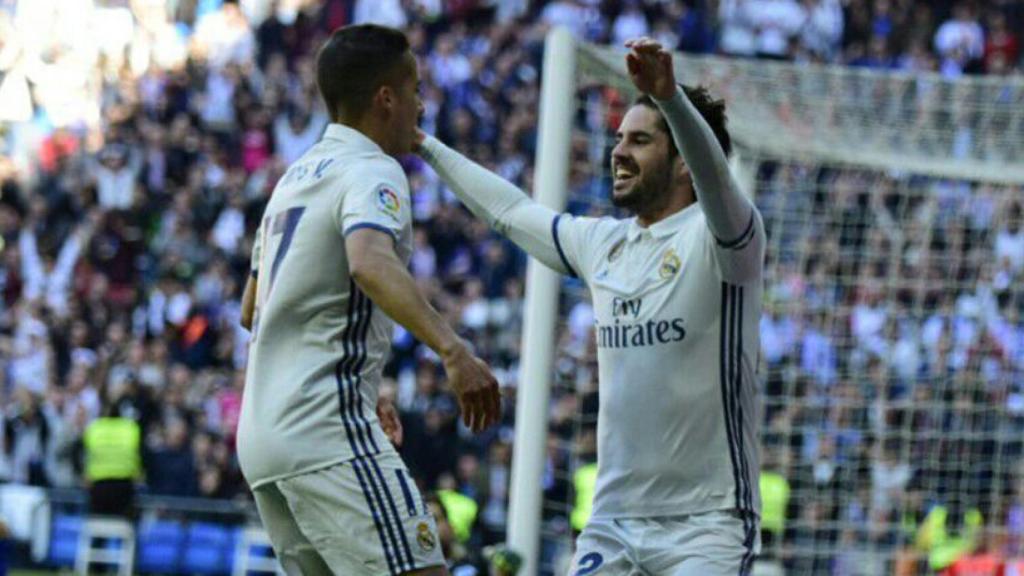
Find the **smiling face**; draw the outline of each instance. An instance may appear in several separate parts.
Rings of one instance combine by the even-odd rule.
[[[613,180],[612,202],[615,206],[628,209],[638,214],[654,212],[667,203],[682,167],[659,112],[645,105],[634,105],[626,114],[616,135],[617,143],[612,152],[611,165]]]

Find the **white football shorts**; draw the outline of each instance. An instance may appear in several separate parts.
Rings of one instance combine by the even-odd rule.
[[[259,513],[280,562],[289,575],[315,576],[394,575],[445,564],[435,522],[399,456],[392,454],[360,457],[326,468],[276,481],[259,487],[254,492]]]
[[[591,520],[578,538],[570,576],[744,576],[750,573],[753,560],[760,549],[759,521],[753,514],[723,510],[683,516],[640,519]]]

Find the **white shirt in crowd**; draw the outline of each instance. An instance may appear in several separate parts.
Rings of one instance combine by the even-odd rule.
[[[838,52],[844,29],[844,18],[841,4],[839,0],[819,0],[816,4],[808,9],[806,13],[806,20],[801,33],[801,44],[810,51],[827,60],[832,58]]]
[[[951,19],[942,24],[937,31],[934,40],[935,49],[943,56],[949,56],[958,48],[964,51],[964,56],[971,59],[980,58],[984,53],[984,31],[978,22],[970,20]]]
[[[39,254],[35,233],[28,229],[23,229],[19,237],[19,249],[22,265],[22,273],[25,285],[23,291],[24,298],[29,301],[42,298],[47,306],[60,318],[67,314],[68,298],[73,272],[86,240],[79,232],[72,233],[65,241],[52,268],[48,271]]]
[[[762,317],[760,322],[761,348],[765,359],[768,364],[778,364],[788,355],[792,353],[795,349],[798,336],[798,328],[793,319],[787,316],[776,317],[767,314]]]
[[[737,55],[753,55],[756,51],[755,35],[749,9],[750,0],[721,0],[719,6],[718,17],[721,27],[720,46],[724,53]]]
[[[806,14],[802,7],[794,0],[751,0],[748,8],[750,15],[750,20],[756,32],[756,49],[758,53],[782,56],[788,54],[790,42],[801,30],[806,19]]]
[[[996,260],[1000,262],[1005,260],[1009,262],[1011,270],[1015,273],[1020,273],[1024,268],[1024,228],[1019,228],[1015,234],[1004,228],[997,236],[995,242],[995,248]]]
[[[912,477],[912,470],[906,462],[895,462],[887,460],[881,460],[872,464],[871,476],[872,480],[872,508],[876,511],[890,511],[900,503],[896,499],[902,493]]]
[[[399,29],[404,28],[408,20],[400,0],[356,0],[353,18],[353,24],[365,24],[370,23]]]
[[[121,167],[112,167],[91,158],[87,165],[91,175],[96,181],[98,201],[101,207],[105,209],[127,209],[132,206],[137,178],[141,169],[142,159],[140,153],[134,151],[127,152],[126,162]]]
[[[626,41],[630,39],[649,35],[650,27],[647,18],[641,9],[636,4],[632,4],[617,16],[612,25],[612,33],[613,45],[620,46]]]
[[[230,64],[244,65],[254,61],[256,45],[252,27],[241,13],[235,14],[232,9],[222,9],[218,11],[209,13],[200,20],[196,28],[195,40],[206,49],[208,62],[212,68],[217,69]]]
[[[888,315],[885,305],[872,306],[862,302],[853,308],[851,316],[851,326],[853,334],[857,339],[858,345],[877,356],[882,356],[885,352],[888,344],[883,332]]]
[[[578,3],[564,0],[557,0],[548,4],[541,13],[541,18],[544,23],[552,27],[560,26],[569,29],[577,39],[585,39],[589,25],[596,19],[601,17],[595,8]]]
[[[327,125],[327,117],[319,112],[314,112],[307,125],[297,131],[292,127],[286,114],[279,115],[274,122],[274,137],[277,156],[286,164],[291,164],[298,160],[303,154],[317,142]]]

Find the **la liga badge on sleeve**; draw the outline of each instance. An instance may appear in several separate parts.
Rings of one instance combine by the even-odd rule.
[[[397,193],[387,185],[381,185],[377,190],[377,200],[378,208],[393,219],[398,220],[401,207],[400,199]]]

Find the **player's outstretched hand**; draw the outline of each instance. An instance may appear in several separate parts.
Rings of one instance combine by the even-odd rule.
[[[378,400],[377,410],[377,415],[382,428],[391,443],[397,448],[401,446],[403,439],[403,430],[400,418],[398,412],[390,398],[380,397]]]
[[[460,346],[457,350],[442,359],[451,386],[457,397],[465,425],[475,432],[480,432],[499,421],[501,410],[499,385],[486,363],[472,355],[465,346]]]
[[[676,94],[676,83],[671,54],[656,41],[649,38],[643,37],[627,41],[624,45],[631,50],[626,57],[627,68],[631,79],[637,89],[659,100],[669,100]]]

